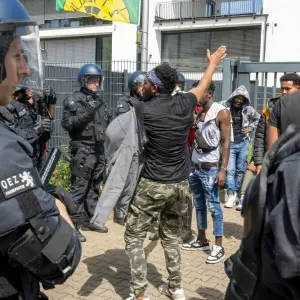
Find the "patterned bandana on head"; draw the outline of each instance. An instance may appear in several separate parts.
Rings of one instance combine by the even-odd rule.
[[[161,89],[165,89],[165,85],[162,82],[157,76],[154,70],[147,72],[147,77],[150,82],[154,85]]]

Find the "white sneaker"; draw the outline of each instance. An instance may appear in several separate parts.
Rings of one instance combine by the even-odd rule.
[[[233,205],[237,206],[240,202],[240,200],[238,195],[236,192],[235,204]]]
[[[215,264],[221,261],[225,258],[225,253],[224,248],[216,245],[213,245],[213,247],[211,253],[208,257],[206,261],[206,263],[211,264]]]
[[[198,241],[196,238],[195,240],[185,244],[183,244],[181,249],[184,250],[191,251],[198,250],[205,251],[210,250],[210,245],[208,240],[204,241]]]
[[[228,200],[226,201],[225,206],[227,208],[233,208],[234,205],[236,200],[237,194],[235,193],[233,194],[232,194],[228,196]]]
[[[241,211],[242,209],[242,205],[240,202],[236,207],[237,212],[238,211]]]
[[[167,296],[171,298],[171,299],[178,300],[186,300],[186,298],[184,294],[184,292],[182,288],[175,291],[170,290],[168,285],[164,284],[163,284],[158,287],[158,291],[162,294]]]

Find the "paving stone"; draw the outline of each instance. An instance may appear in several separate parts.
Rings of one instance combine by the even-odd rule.
[[[125,246],[124,239],[124,227],[114,223],[110,219],[107,223],[109,230],[109,234],[102,234],[86,231],[84,233],[87,238],[87,242],[83,244],[83,256],[80,264],[73,276],[64,285],[58,286],[54,290],[45,291],[51,300],[118,300],[126,298],[130,292],[130,271],[128,259],[124,250]],[[182,279],[187,299],[192,300],[210,300],[223,299],[228,283],[228,279],[224,271],[223,262],[212,266],[205,263],[207,254],[200,251],[182,251]],[[147,237],[144,244],[148,265],[148,279],[149,283],[147,293],[151,299],[168,299],[168,297],[160,294],[157,289],[158,284],[167,282],[168,274],[165,267],[164,253],[160,241],[149,241]],[[224,209],[224,239],[223,244],[225,249],[226,257],[228,257],[238,249],[242,233],[242,228],[243,220],[238,212],[232,209]],[[207,236],[213,242],[212,227],[212,220],[208,214],[208,225]],[[193,223],[193,228],[196,232],[196,221],[194,214]]]

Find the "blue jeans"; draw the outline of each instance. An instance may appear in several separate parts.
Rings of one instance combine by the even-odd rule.
[[[197,224],[199,230],[207,230],[207,208],[209,211],[213,219],[213,232],[214,236],[223,236],[223,212],[220,204],[218,188],[216,182],[216,178],[218,171],[218,167],[213,167],[208,170],[198,169],[192,169],[192,172],[189,177],[189,181],[190,187],[194,194],[194,203],[196,212]]]
[[[247,168],[248,163],[248,159],[249,141],[245,140],[239,143],[231,143],[230,154],[227,172],[227,194],[229,195],[233,194],[241,189],[242,184],[245,172]]]

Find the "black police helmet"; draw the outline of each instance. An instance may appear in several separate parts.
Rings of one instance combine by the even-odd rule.
[[[94,76],[99,76],[99,85],[103,90],[103,85],[104,73],[100,66],[99,66],[95,64],[84,64],[80,69],[78,75],[78,82],[82,87],[86,88],[87,86],[87,81],[89,77]]]

